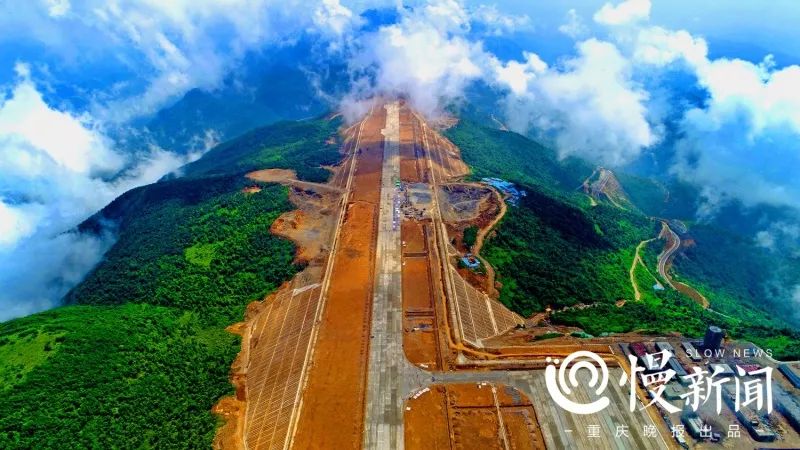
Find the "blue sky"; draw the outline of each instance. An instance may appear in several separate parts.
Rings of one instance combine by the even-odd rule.
[[[791,63],[800,61],[800,42],[797,35],[797,25],[800,21],[800,8],[794,0],[761,1],[755,0],[681,0],[659,1],[652,2],[651,18],[653,23],[675,29],[685,29],[691,33],[703,36],[712,43],[712,48],[729,43],[743,44],[760,48],[767,52],[784,53],[794,59]],[[606,2],[602,0],[505,1],[485,2],[471,0],[466,3],[473,7],[484,3],[497,5],[499,9],[510,14],[530,16],[534,26],[545,34],[553,34],[561,23],[568,11],[572,9],[585,18],[589,18]],[[721,54],[717,56],[747,56],[740,54]]]

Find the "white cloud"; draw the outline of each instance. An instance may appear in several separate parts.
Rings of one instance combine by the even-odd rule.
[[[66,232],[130,188],[155,181],[198,155],[181,156],[153,147],[137,160],[117,152],[92,118],[85,114],[79,117],[46,104],[23,64],[17,72],[22,75],[8,92],[0,93],[0,98],[6,98],[0,105],[0,287],[0,320],[52,306],[94,265],[111,242],[110,236],[96,237],[82,236]]]
[[[123,160],[118,154],[109,151],[103,137],[92,129],[93,125],[87,117],[78,117],[50,108],[27,76],[30,72],[26,69],[17,71],[24,76],[10,94],[10,98],[4,102],[0,102],[0,137],[21,140],[40,150],[57,164],[73,172],[85,174],[104,172],[115,172],[121,168]]]
[[[763,230],[756,233],[755,242],[758,246],[772,250],[774,248],[776,239],[774,235],[770,231],[766,230]]]
[[[496,59],[492,59],[496,82],[509,88],[512,94],[518,96],[526,94],[529,89],[529,84],[534,81],[537,77],[545,73],[548,68],[547,64],[536,54],[524,52],[525,62],[520,62],[512,60],[504,64]]]
[[[794,247],[800,243],[800,224],[783,221],[779,221],[770,224],[767,228],[756,233],[755,241],[756,245],[772,250],[777,249],[776,244],[780,242],[784,243],[788,247]]]
[[[55,18],[61,17],[68,13],[70,9],[71,5],[69,0],[44,0],[45,5],[47,6],[49,15]]]
[[[563,24],[558,27],[558,31],[574,39],[581,37],[587,34],[589,30],[575,9],[568,10],[566,15],[567,19],[566,23]]]
[[[649,124],[645,105],[648,95],[631,80],[631,66],[614,45],[607,42],[591,39],[578,44],[578,56],[564,62],[562,67],[547,68],[539,59],[528,56],[527,65],[512,61],[496,68],[496,82],[510,89],[511,93],[507,100],[506,120],[511,128],[524,133],[530,131],[553,140],[562,157],[574,155],[612,166],[623,164],[636,157],[642,149],[655,143],[658,137]]]
[[[16,4],[0,2],[0,28],[6,23],[15,25],[15,34],[7,33],[0,41],[38,41],[48,47],[47,64],[57,64],[113,67],[118,71],[126,71],[131,76],[112,86],[92,86],[87,94],[94,102],[93,115],[101,120],[123,123],[131,119],[154,113],[193,88],[215,89],[228,73],[251,51],[257,52],[267,45],[279,45],[297,39],[302,32],[317,34],[325,40],[332,40],[348,32],[360,22],[359,16],[336,0],[287,0],[283,1],[263,0],[174,0],[168,1],[146,0],[86,0],[72,4],[67,0],[40,0],[19,12]],[[33,28],[29,34],[18,25],[22,21],[29,22]]]
[[[606,25],[622,25],[634,23],[649,18],[651,8],[651,4],[650,0],[626,0],[616,5],[609,3],[604,4],[600,10],[596,12],[593,18],[598,23]]]
[[[440,0],[403,12],[399,23],[382,27],[375,33],[361,39],[363,45],[350,62],[351,71],[357,74],[351,94],[342,103],[343,107],[364,106],[362,100],[377,95],[406,95],[413,105],[427,115],[437,115],[446,105],[463,97],[465,89],[477,79],[508,89],[506,122],[514,129],[521,132],[532,130],[555,143],[562,156],[577,155],[608,165],[618,165],[628,162],[659,139],[648,121],[645,103],[650,96],[633,81],[631,65],[613,44],[592,39],[577,44],[578,56],[565,60],[558,66],[549,67],[536,53],[525,52],[523,61],[500,61],[477,42],[468,39],[469,24],[478,20],[454,0]]]
[[[500,36],[518,31],[532,28],[530,18],[526,15],[508,15],[501,12],[496,5],[484,5],[482,4],[471,13],[471,20],[478,22],[487,27],[489,34],[496,36]]]
[[[470,26],[470,17],[460,1],[456,0],[431,0],[425,6],[414,8],[411,14],[406,14],[403,21],[410,25],[419,24],[435,28],[438,31],[446,33],[451,32],[468,31]]]
[[[399,23],[382,27],[376,32],[361,39],[363,45],[349,62],[351,71],[359,75],[355,81],[351,94],[344,99],[342,105],[359,105],[358,100],[378,95],[405,95],[414,106],[426,115],[438,115],[447,103],[462,97],[466,86],[483,75],[486,56],[480,44],[468,40],[463,35],[469,28],[469,16],[459,3],[452,0],[439,0],[405,13]]]
[[[322,0],[314,12],[313,20],[315,25],[323,30],[328,30],[336,35],[341,35],[348,31],[356,24],[360,23],[359,18],[353,14],[351,10],[345,7],[337,0]]]
[[[20,240],[29,236],[35,231],[35,226],[36,218],[42,215],[41,208],[36,205],[26,205],[18,206],[10,205],[0,202],[0,249],[14,245]]]
[[[0,253],[0,322],[57,306],[61,298],[93,268],[114,241],[107,232],[98,236],[82,235],[75,233],[64,233],[45,239],[31,239],[24,241],[19,250],[11,253]]]
[[[698,82],[710,94],[706,104],[686,111],[681,124],[684,138],[679,142],[677,160],[672,171],[683,179],[703,187],[710,214],[730,200],[738,200],[748,207],[763,204],[800,209],[800,179],[796,176],[800,163],[800,66],[790,66],[776,71],[769,68],[769,64],[757,64],[740,60],[717,59],[700,65],[697,69]]]
[[[672,31],[659,27],[653,26],[651,27],[644,27],[638,30],[633,51],[633,57],[635,61],[656,66],[664,66],[678,60],[682,59],[691,66],[696,67],[703,64],[706,60],[708,51],[707,44],[704,39],[693,36],[685,30]]]
[[[800,66],[786,66],[776,71],[773,58],[769,55],[760,63],[728,58],[709,59],[707,41],[684,30],[672,30],[645,23],[649,15],[649,2],[628,1],[615,6],[607,4],[594,16],[597,21],[609,26],[611,36],[623,53],[634,65],[638,79],[658,78],[667,71],[679,69],[692,75],[697,79],[697,88],[704,90],[708,97],[699,105],[696,101],[690,108],[681,103],[673,105],[673,115],[680,117],[680,138],[675,146],[676,158],[670,172],[698,187],[703,199],[697,215],[708,218],[716,214],[719,208],[735,200],[748,207],[764,204],[800,209],[800,179],[796,175],[796,168],[800,166]],[[760,234],[761,243],[769,244],[769,235]]]
[[[112,143],[87,115],[77,117],[49,106],[29,78],[20,78],[0,107],[0,203],[4,208],[4,215],[15,217],[18,239],[5,238],[5,248],[13,248],[19,239],[41,232],[52,235],[67,230],[129,188],[154,181],[200,154],[176,155],[153,146],[135,160],[114,150]]]
[[[712,102],[708,112],[719,115],[731,114],[737,109],[744,110],[749,114],[752,126],[751,134],[758,134],[768,127],[787,126],[800,134],[800,66],[789,66],[776,71],[771,69],[769,57],[761,65],[737,59],[717,59],[702,65],[698,68],[699,83],[709,91]]]

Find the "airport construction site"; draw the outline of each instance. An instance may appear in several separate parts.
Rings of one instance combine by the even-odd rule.
[[[458,263],[467,256],[460,239],[466,226],[478,226],[481,240],[496,224],[510,194],[489,184],[463,181],[470,171],[454,145],[402,101],[375,101],[365,118],[343,130],[342,162],[331,169],[332,179],[325,185],[297,181],[290,171],[265,170],[248,174],[253,180],[283,183],[297,209],[280,217],[271,230],[294,241],[298,247],[297,258],[307,267],[268,298],[250,305],[245,320],[230,329],[242,336],[242,349],[231,370],[237,396],[224,399],[216,409],[227,419],[215,442],[216,448],[267,449],[431,449],[679,448],[668,423],[655,408],[628,410],[628,391],[616,382],[630,371],[627,344],[635,341],[650,345],[665,338],[636,335],[581,339],[569,335],[544,341],[531,340],[529,330],[537,321],[515,314],[498,301],[493,279],[466,269]],[[609,368],[611,405],[602,413],[579,415],[558,407],[548,395],[543,370],[551,359],[562,359],[581,349],[597,353]],[[598,396],[585,382],[570,394],[570,398],[586,402]],[[598,426],[599,438],[586,437],[586,429]],[[646,390],[638,387],[638,402],[648,403]],[[628,427],[626,436],[616,436],[619,424]],[[669,337],[676,347],[681,340]]]

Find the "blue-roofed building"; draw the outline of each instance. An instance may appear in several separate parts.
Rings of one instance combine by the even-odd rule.
[[[476,269],[480,266],[480,262],[477,258],[470,254],[468,254],[461,258],[461,261],[464,266],[471,269]]]
[[[482,178],[481,181],[495,188],[508,195],[508,203],[514,206],[518,205],[519,198],[527,196],[527,194],[524,190],[520,190],[512,183],[508,181],[492,177],[485,178]]]

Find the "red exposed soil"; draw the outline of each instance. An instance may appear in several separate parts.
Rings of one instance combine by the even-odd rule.
[[[423,170],[420,166],[420,162],[415,156],[415,151],[421,150],[415,138],[418,126],[413,120],[413,116],[407,107],[400,109],[400,179],[405,182],[421,182]]]
[[[262,170],[256,171],[247,174],[246,177],[257,181],[268,182],[285,183],[296,180],[296,175],[295,171],[286,169],[266,169]]]
[[[429,370],[441,370],[438,340],[438,330],[434,306],[431,264],[425,228],[430,220],[403,220],[401,224],[401,238],[403,242],[402,274],[403,294],[403,346],[406,357],[412,363]],[[400,179],[405,182],[421,182],[424,178],[425,160],[417,157],[422,155],[423,149],[419,139],[422,127],[407,107],[400,109]]]
[[[212,412],[222,418],[224,423],[217,431],[212,445],[214,449],[238,450],[244,448],[244,417],[246,410],[246,396],[245,392],[247,355],[241,351],[235,359],[231,369],[231,382],[235,388],[235,396],[224,397],[212,408]],[[249,335],[246,331],[248,322],[257,314],[260,302],[252,302],[247,309],[245,321],[237,323],[228,327],[226,331],[242,336],[243,345],[249,345]]]
[[[303,397],[296,434],[293,444],[294,448],[348,449],[361,447],[362,442],[365,393],[375,258],[383,137],[380,132],[385,122],[385,110],[375,107],[375,113],[366,119],[360,145],[356,152],[356,168],[352,183],[352,192],[347,208],[346,217],[339,234],[339,247],[335,255],[323,318],[320,324],[312,363]]]
[[[301,263],[307,263],[314,260],[318,260],[319,264],[324,264],[323,258],[327,255],[326,250],[330,244],[337,216],[336,204],[340,196],[329,191],[322,190],[318,193],[307,189],[303,190],[291,187],[289,197],[297,209],[283,214],[272,224],[270,231],[274,234],[290,239],[297,245],[296,262]]]
[[[423,367],[424,369],[433,371],[440,370],[436,348],[437,344],[434,323],[432,318],[406,318],[403,323],[404,329],[403,344],[406,357],[410,363]]]
[[[503,385],[479,384],[464,384],[434,385],[429,390],[407,401],[405,415],[405,439],[406,449],[454,448],[471,449],[544,449],[544,443],[531,402],[520,391]]]
[[[425,238],[423,232],[423,226],[422,222],[414,220],[404,220],[401,225],[401,233],[403,244],[403,253],[420,253],[426,251],[426,247]]]
[[[405,355],[412,364],[422,365],[429,370],[439,370],[435,327],[433,302],[430,279],[429,259],[424,257],[404,257],[403,262],[402,274],[403,294],[403,305],[404,317],[403,322],[404,334],[403,339]]]
[[[403,298],[404,306],[409,310],[419,310],[421,309],[430,310],[433,306],[429,281],[430,274],[428,268],[428,260],[424,257],[406,257],[403,262],[402,285]]]

